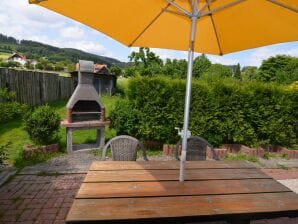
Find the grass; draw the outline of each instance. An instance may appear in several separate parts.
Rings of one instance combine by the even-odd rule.
[[[147,157],[148,156],[154,156],[159,157],[160,155],[160,158],[163,154],[162,150],[157,150],[149,149],[151,150],[146,150]],[[140,153],[139,151],[140,155],[141,157],[142,155],[141,151]]]
[[[45,161],[50,159],[54,157],[62,155],[66,150],[66,132],[65,128],[60,128],[58,135],[61,152],[56,153],[46,154],[39,155],[33,158],[29,161],[25,161],[22,157],[23,147],[28,144],[33,144],[29,137],[27,133],[23,128],[23,123],[20,117],[19,119],[9,122],[0,126],[0,145],[7,145],[8,159],[8,163],[13,165],[20,169],[25,166],[31,165]],[[74,144],[79,144],[90,143],[95,142],[96,138],[96,130],[81,130],[73,132],[73,140]],[[119,100],[120,96],[102,96],[101,98],[102,102],[105,106],[106,110],[106,116],[108,117],[110,113],[114,108],[117,101]],[[69,99],[65,99],[48,104],[60,115],[61,119],[66,119],[66,104]],[[106,141],[116,136],[116,130],[106,127],[105,133]],[[161,156],[162,152],[159,150],[147,150],[147,156]],[[128,79],[123,78],[118,80],[122,88],[127,88]],[[110,152],[108,152],[107,156],[110,156]],[[96,151],[93,153],[97,153]]]
[[[250,156],[242,153],[232,154],[230,153],[225,156],[225,160],[236,161],[243,161],[258,162],[258,158],[254,156]]]
[[[8,163],[10,164],[14,164],[18,159],[21,155],[23,148],[24,145],[32,143],[29,138],[28,134],[23,130],[22,123],[21,119],[4,124],[6,125],[0,125],[0,139],[1,145],[7,145],[8,157]]]
[[[5,59],[9,59],[8,58],[11,54],[4,52],[0,52],[0,59],[7,60]]]
[[[23,128],[22,118],[9,122],[0,126],[0,145],[7,145],[8,159],[8,163],[14,165],[18,168],[38,163],[45,161],[62,154],[62,152],[43,155],[39,155],[35,158],[29,161],[24,161],[22,157],[22,153],[24,145],[33,144],[27,133]],[[96,130],[81,130],[73,132],[73,138],[74,144],[79,144],[95,142],[96,138]],[[50,104],[60,116],[62,120],[66,118],[66,106],[67,100],[61,100]],[[106,115],[108,116],[110,111],[114,108],[115,103],[119,97],[111,96],[103,96],[102,100],[106,108]],[[65,128],[60,128],[58,135],[60,142],[59,142],[63,153],[66,149],[66,132]],[[107,127],[105,133],[107,141],[116,135],[116,131]]]
[[[268,160],[272,158],[280,158],[284,159],[289,160],[289,156],[287,154],[283,154],[281,155],[277,153],[275,153],[265,152],[264,156],[262,157],[267,160]]]
[[[73,132],[73,142],[74,144],[78,144],[91,143],[96,141],[96,130],[80,130]],[[66,106],[67,100],[62,100],[56,102],[52,104],[50,104],[60,116],[62,120],[66,118]],[[106,96],[102,97],[103,104],[104,104],[106,108],[106,116],[108,116],[109,112],[113,108],[116,101],[117,101],[117,97],[111,96]],[[66,132],[65,128],[60,128],[58,135],[60,140],[60,144],[65,151],[66,145]],[[116,134],[115,130],[111,129],[107,126],[105,132],[106,140],[108,140],[115,136]]]

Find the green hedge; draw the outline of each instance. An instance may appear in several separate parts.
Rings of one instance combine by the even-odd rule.
[[[287,146],[297,143],[297,114],[298,91],[275,84],[267,84],[255,82],[238,82],[234,80],[222,80],[217,82],[193,81],[192,88],[191,110],[190,117],[190,129],[193,135],[198,135],[204,137],[209,140],[212,144],[217,145],[224,143],[240,143],[251,146],[267,143],[268,144],[276,144]],[[169,143],[174,143],[179,139],[175,127],[183,127],[183,119],[185,88],[185,81],[179,80],[175,80],[159,77],[157,78],[135,78],[130,80],[129,87],[126,94],[126,98],[119,101],[111,114],[113,125],[118,134],[129,134],[145,140],[157,140]]]

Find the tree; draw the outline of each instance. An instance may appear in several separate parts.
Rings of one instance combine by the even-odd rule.
[[[28,69],[33,70],[34,68],[34,66],[29,62],[28,61],[25,65],[26,69]]]
[[[276,82],[286,84],[293,82],[298,80],[298,58],[296,57],[289,56],[285,55],[276,55],[278,56],[271,57],[268,59],[263,61],[260,67],[256,76],[256,79],[266,82]]]
[[[55,63],[55,71],[63,71],[66,66],[66,64],[65,63],[61,61],[62,62]]]
[[[247,67],[243,67],[242,72],[242,80],[246,81],[248,80],[250,81],[255,78],[255,76],[257,72],[257,67],[253,66],[245,66]]]
[[[220,80],[224,78],[231,77],[232,77],[233,74],[232,69],[227,66],[220,64],[212,64],[206,72],[204,72],[200,78],[205,80],[214,81]]]
[[[7,61],[1,61],[0,63],[0,67],[14,68],[21,67],[22,67],[20,63],[19,62],[11,61],[5,62]]]
[[[133,65],[136,69],[139,74],[143,76],[152,76],[160,73],[163,63],[161,59],[152,52],[151,52],[149,48],[145,48],[141,47],[138,52],[132,52],[130,56],[129,57],[130,62],[133,62]]]
[[[163,74],[170,77],[181,78],[185,78],[186,76],[187,68],[187,64],[186,60],[179,60],[175,59],[171,60],[172,59],[166,59],[166,60],[163,67],[162,68],[162,74]]]
[[[238,63],[235,69],[234,76],[235,79],[237,79],[241,80],[241,71],[240,64]]]
[[[122,69],[119,67],[115,65],[114,65],[109,69],[111,73],[111,74],[116,75],[118,78],[122,73]]]
[[[197,78],[198,78],[205,72],[209,69],[211,65],[211,61],[204,55],[206,54],[202,54],[194,59],[193,68],[193,76]]]

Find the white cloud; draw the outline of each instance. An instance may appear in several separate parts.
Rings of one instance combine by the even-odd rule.
[[[84,30],[86,27],[79,23],[53,12],[36,5],[32,5],[28,3],[28,0],[0,0],[0,33],[20,39],[32,40],[62,48],[74,48],[86,51],[92,53],[111,57],[114,55],[106,49],[103,45],[95,40],[90,39],[88,34]]]
[[[226,56],[219,56],[211,55],[207,55],[208,59],[213,63],[215,63],[227,65],[234,65],[240,62],[238,61],[240,60],[238,60],[234,58],[230,58]]]
[[[83,39],[86,35],[84,31],[78,27],[76,26],[73,26],[69,27],[63,27],[60,31],[60,33],[63,38],[74,39],[78,40]]]
[[[30,5],[27,0],[13,0],[9,1],[0,1],[0,32],[20,39],[31,39],[37,36],[47,33],[48,30],[53,30],[62,27],[65,23],[60,19],[58,14],[49,12],[49,11],[35,5]]]
[[[60,44],[66,47],[79,49],[81,50],[95,54],[104,55],[110,57],[112,57],[112,54],[105,49],[106,48],[102,45],[96,42],[90,41],[67,41],[63,43]]]
[[[186,59],[186,57],[182,51],[171,50],[155,48],[150,48],[150,52],[151,51],[153,52],[163,60],[166,61],[164,60],[168,58],[171,59]],[[139,48],[137,47],[131,47],[130,49],[130,53],[134,51],[137,52],[138,52]]]
[[[245,64],[253,66],[260,66],[263,60],[264,60],[272,56],[279,55],[277,54],[282,54],[294,56],[298,56],[298,47],[289,50],[285,49],[280,45],[275,45],[277,46],[270,46],[259,48],[253,51],[253,52],[244,62]]]

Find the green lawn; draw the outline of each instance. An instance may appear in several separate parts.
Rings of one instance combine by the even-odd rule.
[[[6,60],[11,54],[4,52],[0,52],[0,59]]]
[[[9,163],[21,167],[30,164],[29,162],[22,161],[21,155],[24,145],[32,143],[29,138],[26,132],[24,131],[21,119],[11,122],[7,123],[0,126],[0,145],[7,145],[8,152],[9,156]],[[96,130],[83,130],[74,132],[73,136],[73,140],[75,144],[87,143],[94,142],[96,138]],[[62,100],[54,103],[50,104],[57,112],[61,117],[61,119],[65,119],[66,115],[66,107],[67,100]],[[108,116],[110,111],[114,107],[115,103],[119,97],[113,96],[103,96],[102,101],[106,108],[106,116]],[[60,144],[63,152],[66,148],[66,139],[65,128],[60,128],[59,133]],[[108,140],[116,135],[115,130],[106,127],[106,140]],[[34,163],[39,162],[48,158],[44,157],[42,158],[37,158],[36,161],[30,161]]]

